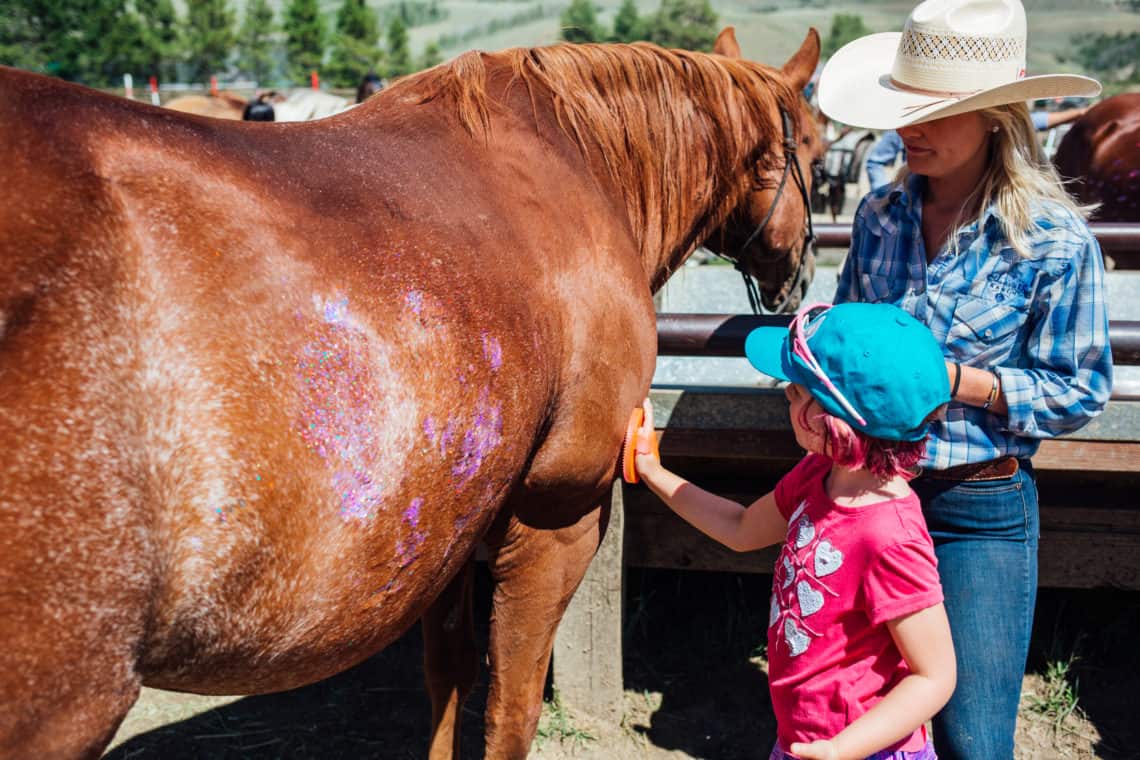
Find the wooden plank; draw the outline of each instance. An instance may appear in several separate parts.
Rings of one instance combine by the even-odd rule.
[[[791,466],[804,455],[789,430],[706,430],[667,428],[659,431],[662,458],[672,461],[689,458],[718,460],[738,466],[743,461],[771,461]],[[1140,441],[1121,442],[1083,440],[1074,436],[1043,441],[1033,461],[1037,470],[1065,470],[1107,472],[1140,472]]]
[[[1071,470],[1109,472],[1121,471],[1136,472],[1140,471],[1140,442],[1087,441],[1076,438],[1059,438],[1044,441],[1032,460],[1038,470]]]
[[[1041,508],[1042,535],[1039,551],[1039,586],[1077,588],[1112,587],[1140,591],[1140,509],[1128,507],[1103,508],[1046,505]],[[760,552],[736,553],[708,538],[676,516],[647,489],[630,489],[625,496],[625,561],[628,566],[747,573],[771,573],[777,552],[773,547]],[[745,504],[759,494],[722,493]]]
[[[622,483],[620,479],[614,482],[611,493],[611,514],[606,534],[563,618],[556,634],[552,663],[554,683],[563,702],[574,710],[616,725],[623,713],[622,648],[622,592],[624,569],[623,549],[625,524]]]

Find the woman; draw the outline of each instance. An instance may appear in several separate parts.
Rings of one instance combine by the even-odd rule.
[[[1036,487],[1030,460],[1041,440],[1078,429],[1101,411],[1110,396],[1112,375],[1102,256],[1081,211],[1063,191],[1053,170],[1040,162],[1026,100],[1045,97],[1097,95],[1100,85],[1084,77],[1061,75],[1025,77],[1025,14],[1019,0],[932,0],[914,8],[901,33],[873,34],[846,45],[828,62],[819,85],[820,107],[832,119],[861,127],[897,130],[905,146],[907,166],[895,182],[865,197],[855,217],[851,250],[840,278],[836,301],[894,302],[929,326],[943,348],[953,398],[945,419],[934,424],[923,463],[924,475],[914,481],[935,546],[958,663],[958,684],[952,699],[933,721],[935,749],[942,758],[1010,758],[1035,600],[1039,524]]]

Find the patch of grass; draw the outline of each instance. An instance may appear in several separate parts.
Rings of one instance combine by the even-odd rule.
[[[575,726],[570,716],[562,703],[558,690],[554,688],[552,700],[543,702],[543,711],[539,721],[535,743],[540,750],[547,741],[554,740],[564,744],[570,744],[573,749],[584,748],[598,738],[585,730]]]
[[[1052,660],[1048,662],[1043,677],[1044,694],[1040,695],[1028,695],[1026,709],[1030,712],[1046,719],[1052,724],[1054,731],[1062,731],[1066,719],[1078,709],[1078,695],[1079,679],[1073,674],[1074,666],[1078,659],[1075,653],[1064,659]]]

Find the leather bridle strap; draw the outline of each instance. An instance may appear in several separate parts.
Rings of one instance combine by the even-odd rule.
[[[743,266],[743,254],[762,232],[773,216],[790,173],[803,201],[805,212],[807,233],[804,242],[804,249],[796,270],[789,278],[789,292],[800,284],[803,278],[808,256],[807,249],[814,237],[809,194],[800,165],[796,158],[796,143],[792,118],[788,111],[781,109],[785,162],[783,171],[772,202],[764,217],[741,247],[733,266],[740,272],[744,280],[750,306],[755,314],[761,313],[761,305],[775,312],[786,302],[786,298],[769,305],[758,288],[752,276],[746,272]]]

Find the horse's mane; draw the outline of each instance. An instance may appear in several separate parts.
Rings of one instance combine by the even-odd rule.
[[[492,54],[470,51],[450,62],[395,83],[390,94],[410,102],[451,101],[464,128],[473,135],[489,138],[492,112],[502,107],[487,95],[489,73],[502,68],[527,87],[534,108],[543,92],[553,101],[558,122],[588,158],[593,153],[627,200],[633,231],[642,249],[659,245],[658,230],[668,239],[675,239],[683,220],[692,218],[691,210],[705,192],[742,192],[742,162],[761,158],[760,150],[776,139],[778,127],[771,119],[773,101],[793,112],[797,96],[772,69],[748,61],[682,50],[668,50],[646,43],[628,44],[561,44],[537,48],[516,48]]]

